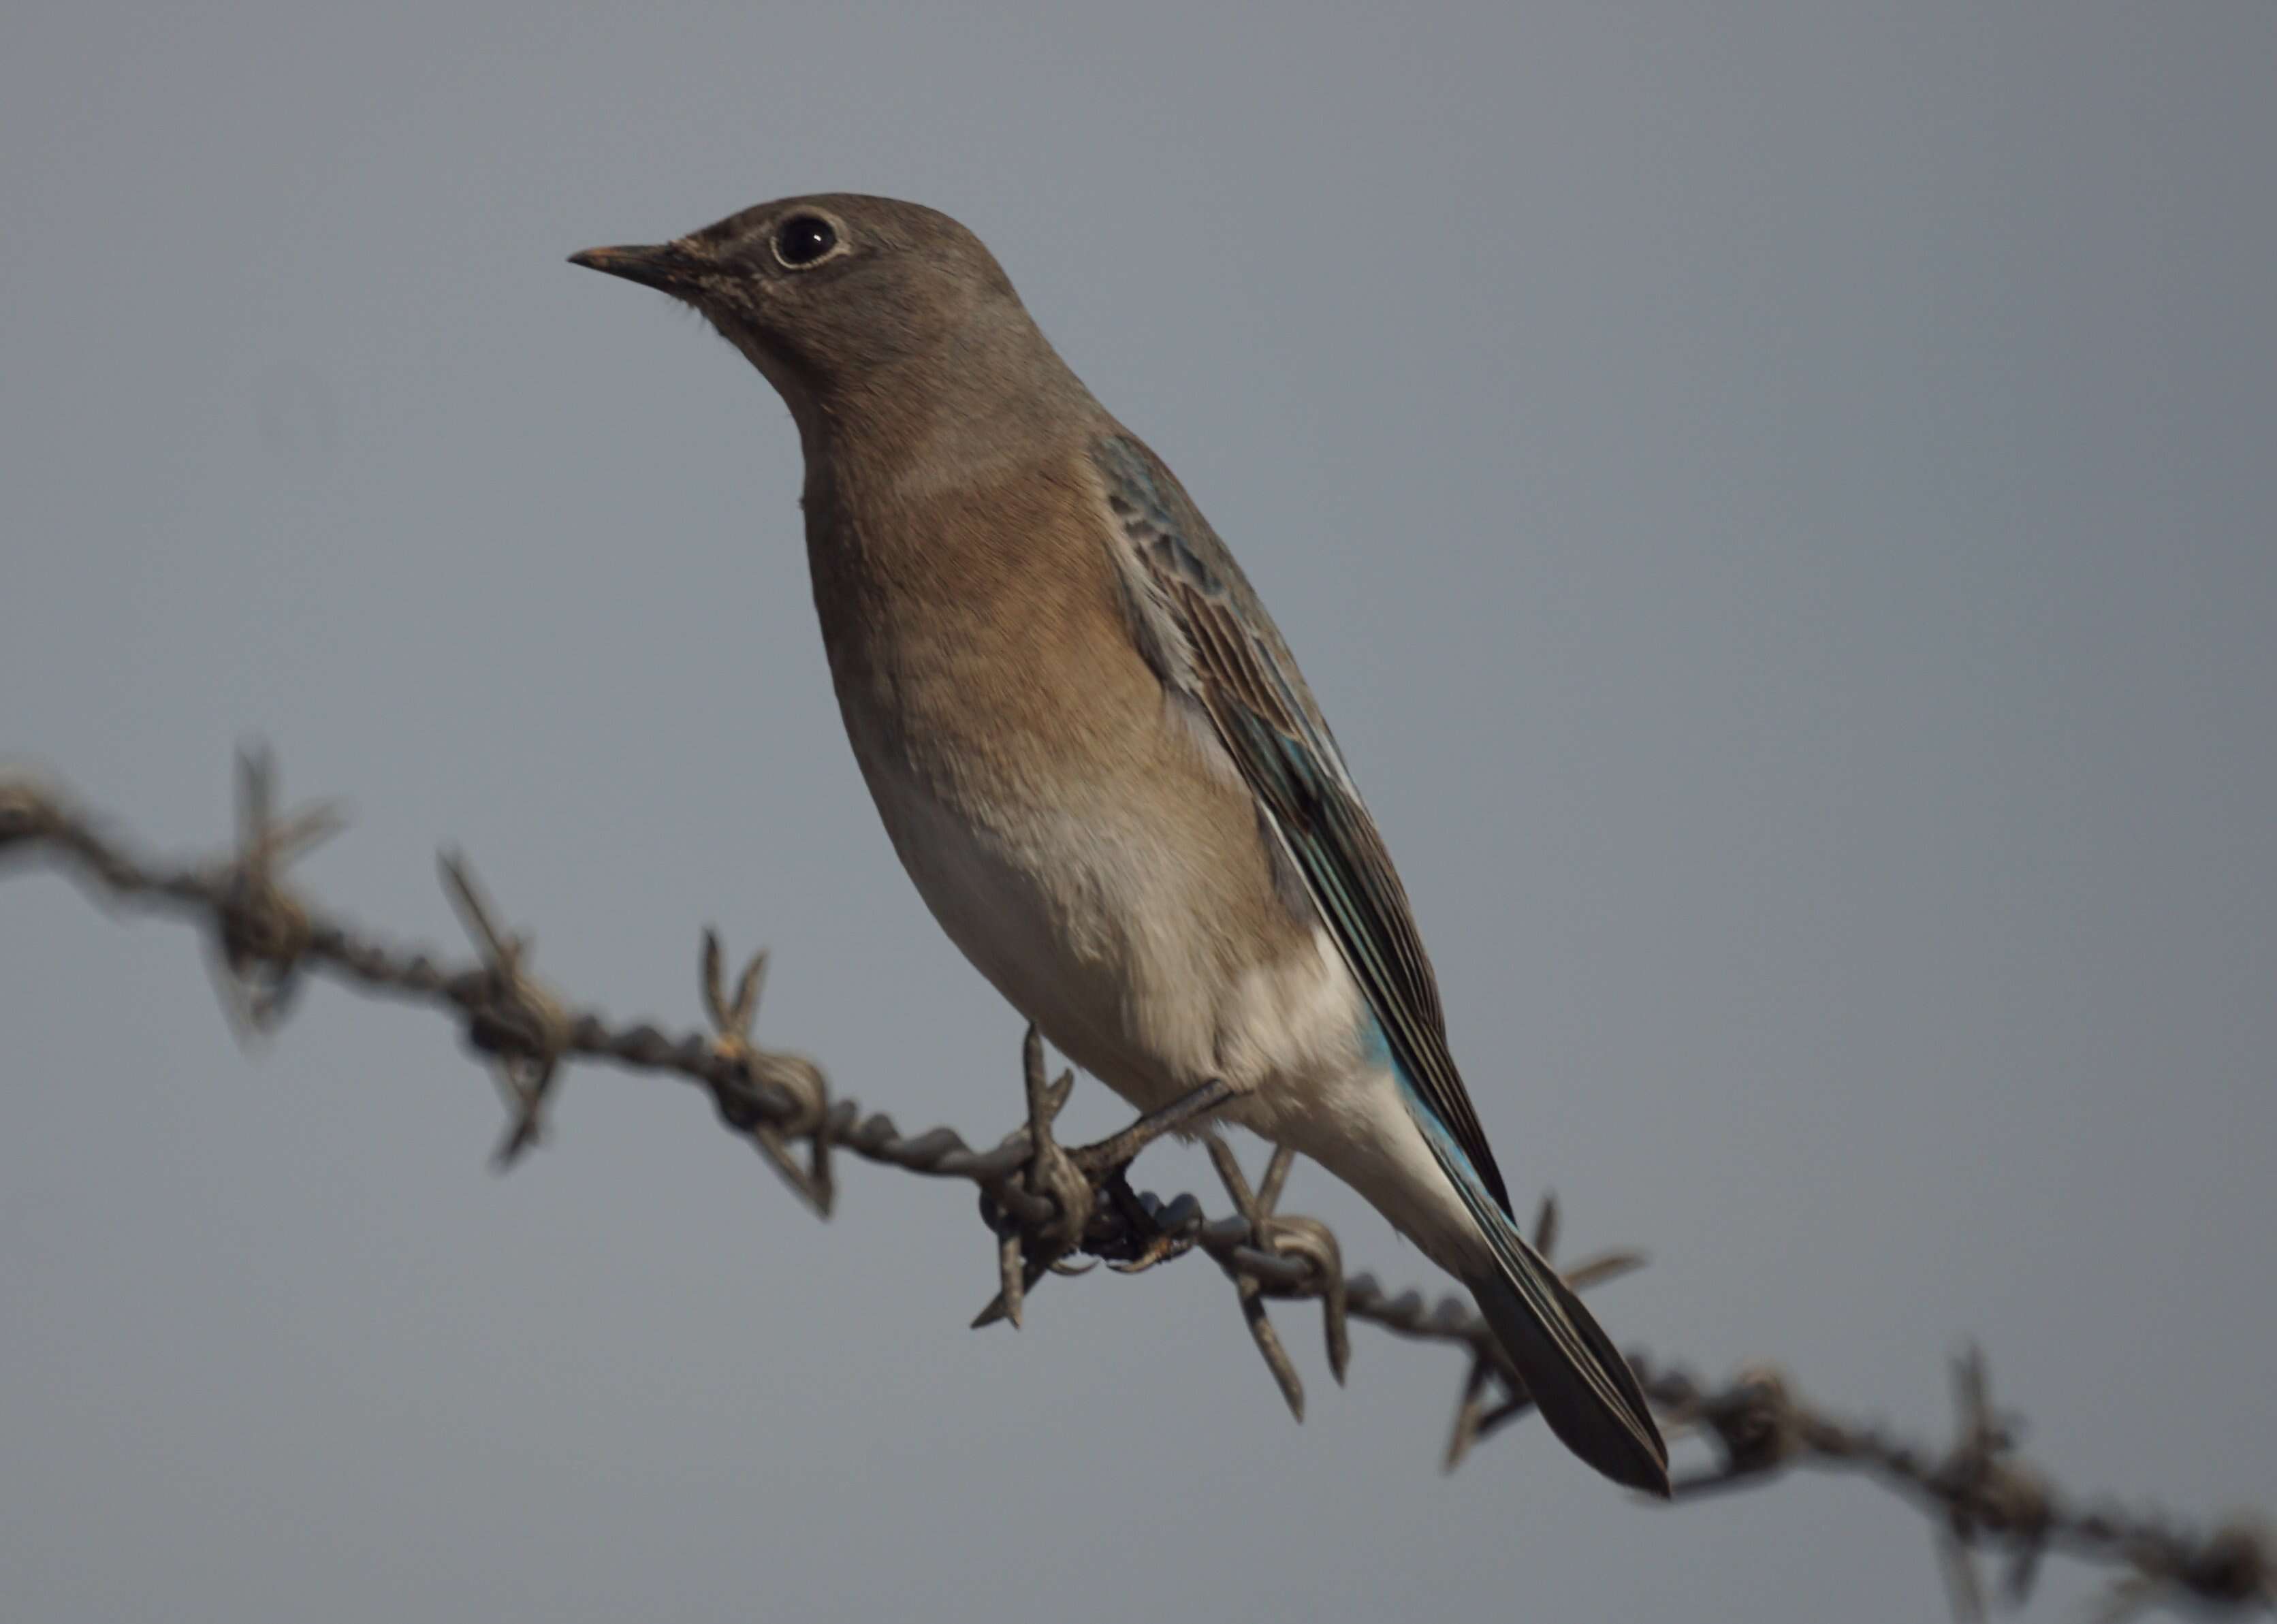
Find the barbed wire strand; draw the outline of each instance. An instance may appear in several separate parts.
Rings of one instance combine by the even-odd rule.
[[[1227,1095],[1205,1090],[1095,1146],[1062,1149],[1050,1131],[1074,1079],[1047,1079],[1040,1040],[1032,1029],[1023,1049],[1029,1120],[990,1149],[975,1149],[948,1126],[911,1134],[829,1090],[824,1073],[805,1057],[763,1049],[753,1040],[766,957],[750,959],[728,993],[719,938],[704,933],[699,987],[712,1029],[674,1038],[650,1023],[621,1026],[564,1002],[530,972],[531,938],[505,929],[462,855],[442,856],[442,881],[476,949],[474,963],[454,965],[348,928],[284,882],[290,862],[345,826],[330,803],[280,815],[268,754],[255,749],[239,757],[236,842],[225,858],[169,865],[137,855],[59,789],[29,774],[0,774],[0,856],[45,859],[103,903],[170,910],[204,927],[217,992],[241,1036],[273,1030],[310,973],[453,1011],[497,1080],[509,1116],[494,1162],[507,1168],[540,1140],[562,1064],[581,1059],[682,1078],[705,1088],[726,1127],[749,1140],[806,1204],[826,1218],[834,1204],[836,1155],[976,1186],[995,1256],[998,1292],[974,1323],[1021,1322],[1025,1297],[1047,1275],[1085,1272],[1078,1252],[1131,1273],[1199,1251],[1227,1276],[1253,1339],[1293,1415],[1303,1418],[1304,1386],[1268,1314],[1270,1301],[1320,1303],[1329,1369],[1341,1384],[1349,1367],[1349,1322],[1366,1321],[1405,1339],[1458,1346],[1469,1360],[1443,1462],[1452,1471],[1475,1445],[1529,1412],[1531,1403],[1483,1322],[1462,1299],[1386,1291],[1371,1274],[1344,1275],[1336,1236],[1321,1221],[1276,1210],[1293,1158],[1277,1148],[1253,1189],[1225,1141],[1200,1130],[1235,1211],[1212,1219],[1191,1193],[1166,1201],[1130,1190],[1123,1170],[1154,1139],[1193,1121]],[[2277,1612],[2277,1539],[2266,1518],[2249,1512],[2210,1530],[2189,1529],[2161,1512],[2067,1494],[2017,1454],[2014,1419],[1993,1407],[1984,1356],[1972,1347],[1953,1361],[1958,1435],[1942,1452],[1818,1408],[1778,1366],[1756,1363],[1715,1387],[1639,1352],[1627,1356],[1671,1435],[1704,1440],[1710,1463],[1675,1483],[1678,1501],[1765,1484],[1800,1467],[1854,1471],[1893,1491],[1931,1519],[1953,1613],[1969,1621],[1987,1616],[1980,1554],[2004,1561],[1998,1600],[2022,1605],[2047,1553],[2062,1552],[2112,1569],[2096,1618],[2113,1624],[2174,1601],[2233,1616]],[[1614,1252],[1561,1270],[1578,1290],[1641,1266],[1641,1255]],[[1545,1198],[1534,1230],[1541,1251],[1555,1252],[1559,1210]]]

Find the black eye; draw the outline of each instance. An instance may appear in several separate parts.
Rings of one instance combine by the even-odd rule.
[[[837,233],[828,222],[813,215],[796,215],[778,226],[773,240],[773,253],[785,266],[796,269],[811,265],[829,254],[838,242]]]

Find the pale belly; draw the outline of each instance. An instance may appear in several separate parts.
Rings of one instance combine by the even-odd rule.
[[[1228,902],[1226,888],[1272,883],[1263,868],[1253,880],[1183,860],[1178,842],[1148,822],[1143,806],[1102,800],[1070,812],[1033,809],[976,816],[887,754],[865,750],[857,736],[855,751],[898,856],[939,924],[976,967],[1061,1053],[1143,1111],[1160,1108],[1217,1079],[1240,1092],[1211,1119],[1246,1128],[1314,1159],[1357,1190],[1440,1264],[1458,1273],[1478,1262],[1476,1233],[1452,1187],[1433,1161],[1401,1087],[1363,1033],[1370,1029],[1363,996],[1323,926],[1297,919],[1268,940],[1227,927],[1226,920],[1254,914],[1265,900],[1253,894]]]
[[[875,757],[857,745],[857,752],[896,852],[939,924],[977,968],[1066,1056],[1142,1109],[1155,1109],[1219,1078],[1250,1096],[1228,1117],[1260,1129],[1306,1104],[1309,1084],[1352,1071],[1360,1061],[1359,989],[1318,924],[1295,919],[1264,941],[1229,926],[1268,904],[1255,896],[1228,897],[1229,887],[1271,884],[1260,864],[1255,876],[1187,860],[1174,835],[1148,824],[1144,808],[1106,800],[1070,812],[997,805],[982,816],[940,794],[904,765]]]

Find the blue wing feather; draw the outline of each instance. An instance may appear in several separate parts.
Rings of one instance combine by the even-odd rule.
[[[1136,438],[1117,435],[1097,442],[1091,452],[1122,533],[1123,580],[1140,645],[1168,686],[1200,706],[1257,802],[1367,1000],[1396,1072],[1449,1147],[1459,1155],[1507,1217],[1509,1194],[1449,1049],[1436,983],[1390,858],[1291,652],[1232,557],[1166,468]]]

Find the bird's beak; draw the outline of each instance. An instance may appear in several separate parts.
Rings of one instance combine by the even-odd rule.
[[[704,260],[680,244],[634,245],[591,248],[569,255],[569,263],[610,274],[682,297],[692,291],[698,274],[710,268]]]

